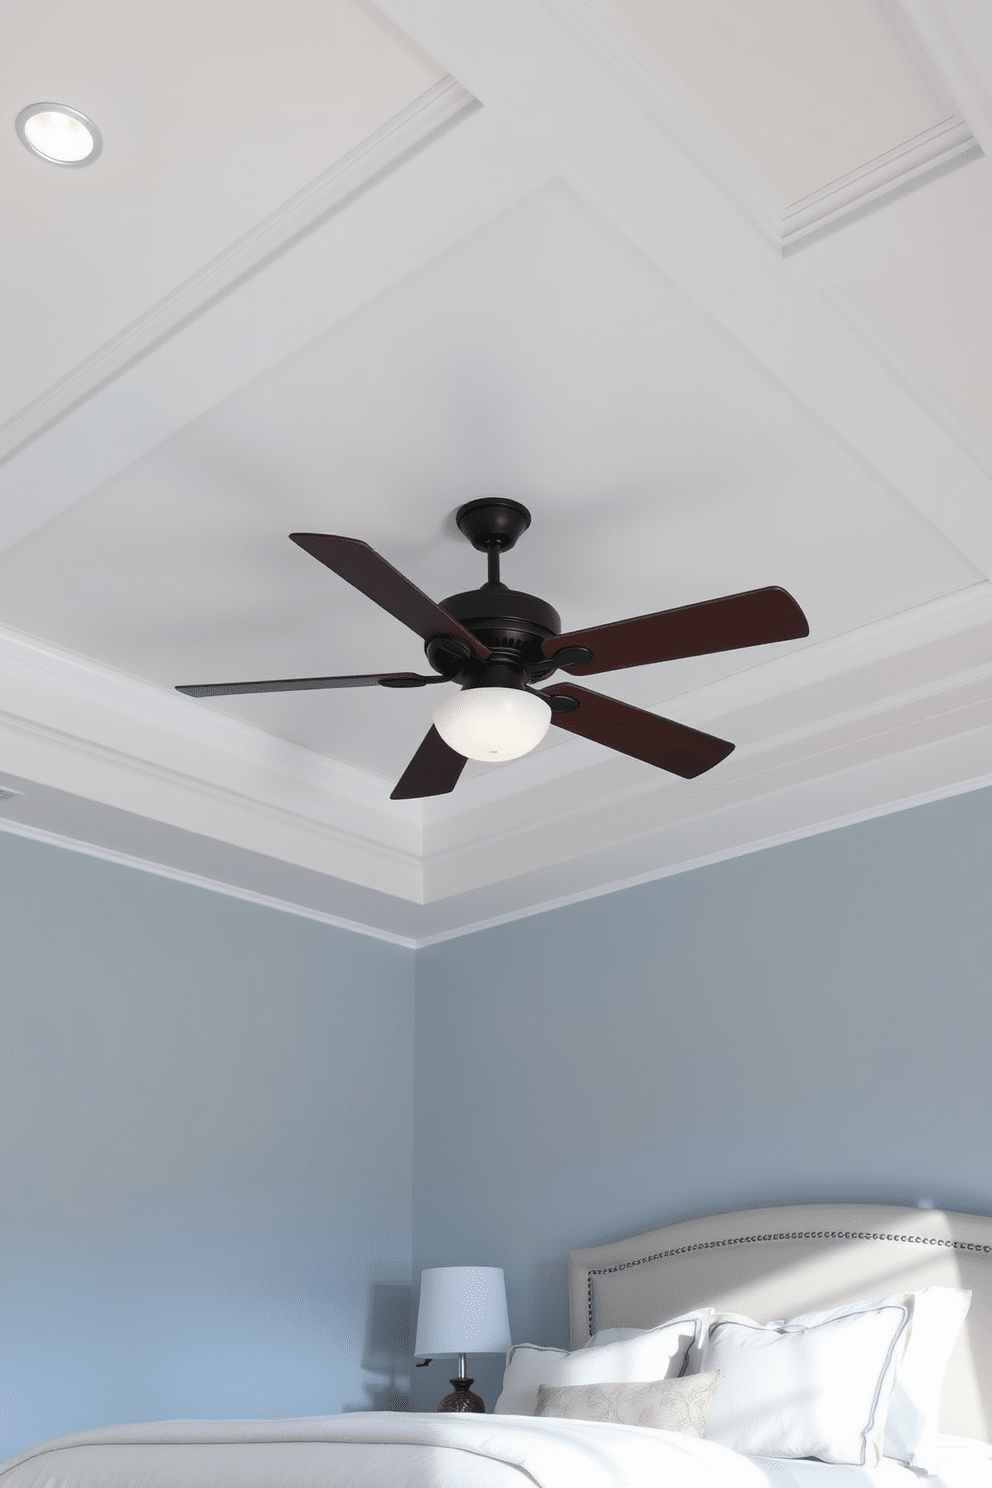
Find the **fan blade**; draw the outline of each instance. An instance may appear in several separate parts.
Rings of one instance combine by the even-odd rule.
[[[427,641],[441,636],[459,641],[480,659],[486,659],[490,652],[472,633],[451,617],[401,573],[363,541],[338,536],[309,533],[291,533],[291,540]]]
[[[192,697],[205,697],[358,687],[382,686],[396,688],[418,687],[449,680],[440,676],[422,676],[411,673],[390,673],[327,677],[288,679],[264,681],[178,686],[177,691]]]
[[[552,724],[690,780],[717,765],[734,750],[733,744],[625,703],[567,683],[561,683],[541,690],[542,697],[569,697],[579,705],[573,711],[552,713]]]
[[[582,676],[635,666],[805,637],[810,633],[805,615],[791,595],[776,585],[548,639],[542,647],[549,658],[567,648],[582,647],[592,652],[592,658],[571,666],[563,660],[571,674]]]
[[[433,724],[390,796],[392,800],[421,798],[449,793],[454,789],[466,762],[466,758],[449,747]]]

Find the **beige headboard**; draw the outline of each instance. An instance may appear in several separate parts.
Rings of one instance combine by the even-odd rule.
[[[965,1330],[948,1367],[942,1400],[941,1429],[990,1441],[989,1421],[992,1416],[992,1218],[884,1205],[820,1204],[742,1211],[686,1221],[615,1242],[569,1253],[571,1345],[579,1348],[597,1328],[620,1326],[652,1326],[700,1306],[712,1306],[766,1321],[935,1284],[971,1288],[974,1297]]]

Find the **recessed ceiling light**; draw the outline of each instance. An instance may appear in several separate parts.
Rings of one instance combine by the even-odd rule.
[[[102,138],[96,125],[81,112],[66,105],[48,102],[34,103],[21,110],[14,124],[18,135],[27,148],[44,160],[63,166],[78,167],[90,164],[98,157],[102,149]]]

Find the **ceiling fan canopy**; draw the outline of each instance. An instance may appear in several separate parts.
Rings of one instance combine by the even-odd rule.
[[[434,723],[390,796],[395,800],[445,794],[453,790],[468,758],[505,759],[516,757],[537,745],[550,723],[688,779],[720,764],[734,744],[564,681],[538,690],[557,670],[575,677],[803,637],[810,631],[802,609],[784,589],[774,586],[564,634],[558,613],[545,599],[506,587],[500,579],[500,559],[530,526],[531,514],[521,503],[504,498],[481,498],[461,506],[455,515],[458,527],[475,548],[488,554],[488,577],[483,586],[434,602],[362,540],[312,533],[290,533],[291,540],[422,637],[433,676],[404,672],[181,686],[176,690],[197,697],[371,686],[399,688],[454,682],[462,691],[437,706]]]

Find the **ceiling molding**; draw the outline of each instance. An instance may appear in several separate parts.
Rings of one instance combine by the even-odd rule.
[[[882,760],[833,778],[825,800],[821,782],[814,782],[803,790],[787,789],[750,805],[744,813],[724,813],[708,820],[706,836],[729,839],[704,851],[665,853],[660,843],[652,848],[660,862],[638,872],[603,874],[596,884],[566,892],[553,892],[558,875],[545,876],[544,893],[528,893],[525,904],[489,915],[481,909],[487,895],[473,894],[453,925],[412,935],[269,895],[236,883],[166,865],[155,860],[0,817],[0,831],[253,904],[410,949],[416,950],[754,853],[992,786],[987,764],[992,751],[992,726],[963,739],[957,738],[922,746],[899,759],[892,769]],[[761,835],[748,829],[757,811],[763,819],[787,818],[778,828]],[[881,800],[870,775],[881,767],[892,785],[888,799]],[[909,788],[908,780],[943,774],[953,776],[924,788]],[[940,754],[961,756],[963,747],[969,757],[952,759],[950,771]],[[804,820],[789,822],[798,813]]]
[[[781,214],[779,228],[783,256],[820,240],[841,227],[963,165],[983,157],[983,150],[964,119],[955,114],[838,180],[786,207]]]
[[[0,630],[0,671],[5,705],[0,715],[5,770],[243,847],[419,902],[422,890],[420,804],[388,801],[389,781],[292,743],[167,691],[5,628]]]
[[[233,884],[171,867],[134,855],[0,818],[0,832],[23,838],[180,883],[187,886],[219,893],[238,900],[411,949],[416,949],[418,942],[410,937],[273,897]]]
[[[721,848],[673,863],[588,888],[546,899],[500,914],[467,922],[457,927],[419,937],[412,943],[417,950],[437,944],[629,889],[819,835],[992,786],[992,771],[961,782],[945,785],[903,796],[894,801],[863,807],[825,819]]]
[[[454,77],[446,76],[421,96],[119,333],[0,427],[0,464],[4,463],[70,413],[321,226],[446,131],[482,106]]]
[[[980,75],[978,50],[963,33],[960,22],[940,0],[892,0],[893,8],[897,5],[904,20],[922,46],[931,64],[963,113],[986,154],[992,154],[992,92],[988,70],[992,59],[986,59],[986,76]]]
[[[450,77],[151,310],[6,425],[8,462],[1,475],[13,542],[210,408],[400,284],[416,300],[416,274],[551,184],[575,195],[745,360],[878,482],[894,524],[910,517],[919,542],[906,585],[823,610],[835,627],[992,573],[992,457],[975,434],[838,288],[875,273],[886,233],[868,223],[785,265],[778,254],[805,243],[978,154],[978,116],[952,86],[958,115],[789,207],[604,21],[590,0],[516,0],[478,10],[453,0],[380,0],[384,10],[487,103],[467,129],[449,127],[481,105]],[[987,784],[992,747],[992,584],[977,583],[852,632],[726,662],[653,671],[615,685],[647,706],[739,741],[726,767],[691,785],[572,736],[499,770],[469,769],[455,797],[390,803],[390,781],[290,743],[227,714],[13,631],[0,631],[0,762],[27,787],[0,828],[413,948]],[[487,470],[473,407],[509,385],[492,347],[443,369],[466,400],[451,419],[450,442],[472,444],[470,474]],[[520,480],[553,491],[559,474],[526,452],[526,383],[510,360],[522,407],[508,409]],[[49,628],[37,609],[17,610],[12,590],[10,616],[26,630]],[[642,476],[664,493],[665,465],[650,452]],[[407,410],[409,382],[398,378],[397,407]],[[959,184],[983,190],[984,167]],[[88,643],[53,616],[52,630]],[[720,679],[685,691],[688,677]],[[669,467],[679,473],[679,429]],[[800,479],[782,499],[801,502]],[[856,541],[857,512],[842,541]]]
[[[384,795],[392,785],[381,776],[275,737],[247,722],[190,700],[172,689],[160,687],[0,625],[0,677],[48,689],[68,702],[83,702],[225,755],[229,759],[257,766],[264,759],[267,765],[292,776],[311,780],[314,769],[320,774],[315,783],[327,793],[345,795],[362,807],[383,808]],[[388,816],[412,826],[420,824],[416,802],[391,803]]]
[[[663,77],[590,0],[544,0],[554,13],[613,73],[656,120],[662,124],[721,187],[727,196],[786,257],[945,173],[981,157],[984,151],[966,122],[958,113],[801,199],[785,206],[765,179],[735,151],[723,135],[698,114],[671,79]]]
[[[8,704],[0,720],[4,768],[18,776],[324,875],[347,880],[426,911],[490,885],[605,851],[623,855],[624,844],[674,831],[692,842],[707,820],[728,818],[762,799],[776,776],[822,782],[849,769],[852,749],[859,758],[904,754],[932,735],[941,718],[965,732],[983,727],[992,667],[983,648],[992,625],[992,584],[982,583],[861,629],[806,646],[657,704],[657,710],[699,726],[730,718],[729,736],[743,741],[720,779],[680,782],[575,739],[498,771],[482,773],[465,782],[457,798],[420,804],[388,802],[388,783],[153,687],[7,630],[0,638],[0,671]],[[927,654],[931,673],[909,687],[898,682],[914,652]],[[786,697],[795,723],[784,730],[772,722]],[[866,700],[857,701],[858,674],[870,677]],[[733,842],[733,852],[751,850],[750,840]],[[391,931],[387,909],[376,928]],[[609,892],[615,874],[594,889]],[[940,789],[972,788],[953,780]]]

